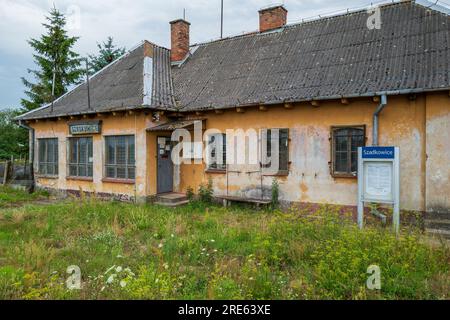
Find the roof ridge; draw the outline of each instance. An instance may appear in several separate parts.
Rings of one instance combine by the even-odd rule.
[[[355,8],[352,12],[349,8],[345,13],[344,9],[333,12],[337,14],[326,16],[321,17],[321,15],[315,16],[318,19],[306,18],[302,19],[302,21],[286,24],[286,25],[277,29],[273,29],[265,32],[253,31],[246,33],[208,41],[201,42],[190,45],[191,48],[201,46],[222,42],[230,41],[243,38],[257,35],[262,36],[269,35],[271,34],[303,25],[322,22],[327,20],[345,17],[365,12],[369,9],[377,6],[383,8],[402,5],[406,4],[417,5],[423,8],[429,9],[445,14],[447,14],[431,7],[439,6],[439,2],[444,3],[441,1],[431,2],[427,0],[384,0],[386,1],[373,2],[363,7]],[[427,6],[423,3],[417,3],[419,2],[426,2],[431,6]],[[450,8],[448,14],[450,13]],[[305,20],[310,19],[312,20]]]

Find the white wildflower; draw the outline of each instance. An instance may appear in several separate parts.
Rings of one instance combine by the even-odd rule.
[[[127,284],[128,283],[124,280],[121,280],[123,281],[120,281],[120,285],[123,289]]]
[[[163,243],[160,243],[158,246],[158,248],[162,248],[163,247]]]
[[[107,284],[111,284],[114,280],[116,276],[116,274],[112,274],[107,280],[106,282]]]
[[[119,266],[115,269],[117,273],[118,273],[122,272],[122,268],[123,267]]]

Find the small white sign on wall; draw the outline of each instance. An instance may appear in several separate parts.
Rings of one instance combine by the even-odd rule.
[[[395,231],[398,232],[400,223],[400,168],[399,164],[400,152],[399,147],[364,147],[358,149],[358,223],[361,229],[364,224],[364,207],[365,203],[372,203],[391,204],[394,208],[394,219],[393,223]]]

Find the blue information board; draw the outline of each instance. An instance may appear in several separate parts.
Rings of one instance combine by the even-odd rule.
[[[395,147],[363,147],[362,150],[362,158],[365,159],[395,159]]]

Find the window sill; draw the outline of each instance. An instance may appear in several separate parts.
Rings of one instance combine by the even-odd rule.
[[[103,178],[102,181],[103,182],[109,183],[124,184],[134,185],[135,184],[135,180],[123,179],[104,178]]]
[[[332,172],[331,176],[334,178],[338,178],[353,179],[357,179],[357,175],[349,174],[338,174],[334,173],[334,175]]]
[[[289,176],[290,173],[288,172],[282,171],[284,172],[272,173],[263,173],[263,176],[272,177],[285,177]]]
[[[91,177],[84,177],[68,176],[70,177],[66,177],[66,181],[67,180],[84,181],[93,182],[93,178]]]
[[[210,169],[209,169],[205,171],[205,173],[210,174],[226,174],[226,170]]]
[[[36,174],[36,176],[35,174],[36,178],[47,179],[55,179],[53,180],[59,179],[59,176],[57,175],[48,175]]]

